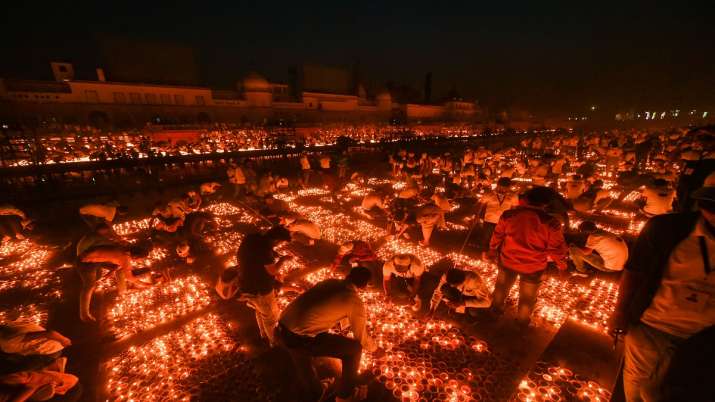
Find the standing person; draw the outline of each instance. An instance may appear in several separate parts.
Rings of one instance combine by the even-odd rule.
[[[79,214],[85,222],[92,230],[96,229],[99,225],[106,224],[112,224],[117,215],[123,215],[127,213],[127,208],[123,206],[119,206],[118,202],[111,202],[106,204],[94,203],[84,205],[79,210]]]
[[[490,242],[490,256],[497,259],[499,270],[492,296],[492,310],[498,314],[502,312],[504,301],[515,281],[519,276],[519,303],[517,315],[518,324],[528,327],[543,273],[546,269],[550,258],[562,272],[566,270],[565,258],[567,251],[561,224],[558,220],[547,214],[544,210],[550,199],[551,191],[543,187],[535,187],[525,193],[526,205],[512,209],[503,213],[496,227]]]
[[[382,271],[383,281],[383,289],[388,302],[394,298],[395,294],[402,295],[406,293],[410,300],[413,301],[413,310],[419,310],[421,306],[421,302],[418,295],[421,284],[422,277],[425,272],[425,268],[421,261],[414,254],[396,254],[384,263]],[[393,283],[393,275],[398,283]]]
[[[243,167],[239,164],[232,163],[227,170],[228,181],[233,185],[234,189],[233,194],[234,198],[241,196],[245,194],[245,189],[247,180]]]
[[[336,402],[352,400],[357,382],[357,376],[363,348],[379,356],[383,354],[366,331],[366,313],[364,304],[358,293],[359,289],[364,289],[370,281],[370,271],[363,266],[352,269],[344,280],[330,279],[320,282],[290,303],[281,314],[275,336],[289,351],[295,366],[297,376],[306,394],[304,400],[308,401],[323,400],[327,393],[318,379],[310,358],[326,356],[340,359],[342,363],[342,371],[337,390]],[[354,337],[352,338],[330,333],[330,329],[347,319]]]
[[[628,246],[621,237],[607,231],[598,229],[595,223],[590,221],[584,221],[579,227],[580,232],[588,235],[585,247],[579,247],[573,244],[569,248],[569,254],[577,272],[583,274],[588,273],[587,265],[597,270],[605,272],[617,272],[622,271],[628,258]]]
[[[300,158],[300,162],[302,174],[302,179],[301,184],[303,188],[308,187],[310,183],[311,171],[311,165],[307,153],[302,153]]]
[[[341,180],[345,180],[347,177],[347,173],[349,165],[349,159],[347,151],[343,151],[340,156],[338,160],[338,178]]]
[[[327,154],[323,154],[319,159],[319,164],[320,168],[323,173],[329,173],[329,172],[331,168],[331,157]]]
[[[495,191],[489,192],[483,195],[480,201],[480,216],[483,212],[483,217],[484,221],[482,237],[482,248],[484,255],[489,248],[489,243],[495,228],[500,218],[504,212],[514,207],[518,206],[519,202],[518,196],[510,190],[511,182],[510,178],[502,177],[497,182],[497,186]]]
[[[660,215],[649,220],[639,235],[621,279],[619,298],[610,322],[611,334],[616,337],[625,333],[624,364],[623,377],[625,394],[627,402],[657,401],[663,393],[663,380],[678,349],[700,334],[712,330],[715,323],[715,229],[715,186],[707,186],[693,193],[693,198],[697,200],[699,212],[690,212]],[[700,367],[686,367],[685,377],[691,378],[690,383],[695,387],[704,387],[703,383],[695,383],[692,379],[700,378],[707,381],[712,375],[712,371],[700,373]],[[708,353],[712,360],[712,336],[703,343],[700,353]]]
[[[275,296],[275,290],[280,284],[276,277],[282,265],[291,256],[282,256],[278,258],[274,248],[282,243],[290,241],[290,233],[283,226],[275,226],[266,232],[249,234],[242,241],[237,252],[237,257],[239,269],[238,276],[238,281],[240,289],[243,294],[241,299],[246,301],[250,308],[254,308],[261,338],[267,339],[270,345],[274,344],[273,332],[278,316],[278,308]]]

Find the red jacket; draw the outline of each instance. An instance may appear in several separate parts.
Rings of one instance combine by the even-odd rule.
[[[527,206],[520,206],[504,212],[501,217],[490,240],[490,250],[493,255],[499,255],[499,261],[505,267],[520,273],[533,273],[546,269],[549,257],[561,271],[566,269],[565,259],[568,252],[560,222],[540,209]]]

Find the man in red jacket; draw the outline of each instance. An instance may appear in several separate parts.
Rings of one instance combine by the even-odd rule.
[[[520,280],[519,285],[519,302],[517,318],[521,325],[528,326],[542,276],[549,261],[553,261],[561,271],[565,270],[568,251],[560,222],[545,212],[543,208],[549,204],[552,191],[543,187],[535,187],[524,194],[525,205],[505,211],[500,218],[490,241],[490,257],[498,259],[499,271],[492,297],[492,310],[498,314],[502,313],[505,299],[518,276]]]

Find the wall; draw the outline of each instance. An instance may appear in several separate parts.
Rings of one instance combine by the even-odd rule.
[[[445,108],[441,106],[423,105],[413,104],[405,104],[404,107],[405,116],[409,119],[436,119],[444,116],[445,112]]]

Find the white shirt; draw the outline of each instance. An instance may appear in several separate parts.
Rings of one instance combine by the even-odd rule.
[[[500,194],[496,192],[489,192],[482,196],[481,201],[485,206],[485,216],[484,220],[489,223],[497,224],[504,211],[508,210],[518,205],[519,201],[517,195],[512,193]]]
[[[395,269],[395,265],[392,258],[383,264],[383,278],[387,278],[391,276],[395,276],[405,278],[411,278],[418,277],[422,276],[425,270],[424,266],[418,258],[414,256],[410,256],[411,262],[408,270],[404,272],[399,272]]]
[[[363,302],[354,285],[343,280],[329,279],[319,283],[301,295],[287,306],[281,315],[279,322],[288,330],[298,335],[313,337],[321,333],[327,332],[340,322],[347,319],[352,329],[354,338],[359,341],[364,348],[370,351],[376,350],[376,346],[366,330],[366,313]]]
[[[382,209],[386,208],[384,204],[381,196],[376,194],[367,194],[363,199],[360,207],[364,210],[369,210],[375,207]]]
[[[85,215],[92,216],[105,219],[108,223],[109,222],[113,221],[116,214],[116,207],[111,205],[99,204],[89,204],[80,208],[79,211],[81,215]]]
[[[608,232],[599,230],[589,235],[585,246],[595,251],[601,256],[604,261],[604,267],[609,270],[616,271],[622,270],[628,258],[628,246],[620,237]]]
[[[671,189],[661,190],[657,190],[650,188],[645,188],[642,193],[643,197],[646,198],[646,203],[642,210],[651,215],[659,215],[669,213],[672,209],[672,205],[675,192]]]
[[[0,350],[8,354],[31,355],[49,355],[61,351],[64,347],[61,343],[55,340],[44,337],[39,337],[33,340],[25,339],[26,334],[45,331],[45,328],[33,323],[17,322],[10,322],[5,324],[9,329],[9,334],[0,336]]]
[[[307,220],[299,219],[292,223],[287,225],[286,228],[291,232],[295,232],[303,234],[308,237],[316,240],[321,238],[321,234],[320,227],[316,224],[312,222]]]
[[[488,307],[491,303],[489,291],[481,278],[477,273],[470,271],[466,271],[466,277],[463,283],[454,287],[464,295],[476,297],[476,299],[465,300],[465,307]],[[443,285],[447,283],[446,277],[446,273],[441,276],[440,281],[433,294],[431,301],[430,309],[433,310],[437,308],[441,302],[443,295],[441,289]]]
[[[23,220],[27,219],[25,213],[21,210],[9,204],[2,204],[4,205],[0,205],[0,215],[15,215],[19,217]]]
[[[706,328],[715,324],[715,272],[706,275],[698,238],[702,235],[705,239],[711,267],[715,268],[715,237],[708,231],[702,218],[700,218],[691,234],[677,245],[671,254],[659,287],[650,305],[646,310],[641,318],[643,323],[662,331],[678,337],[687,338]]]

